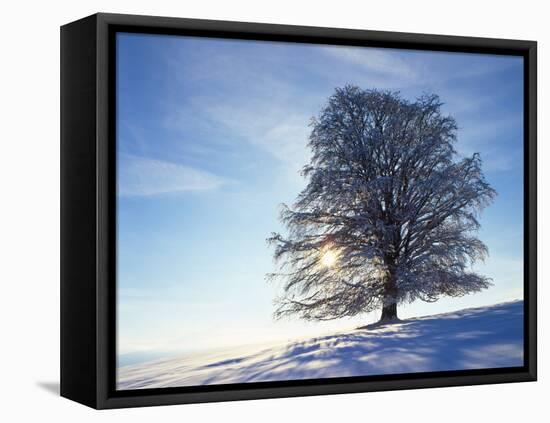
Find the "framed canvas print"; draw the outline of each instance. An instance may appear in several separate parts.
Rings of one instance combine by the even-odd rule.
[[[107,408],[536,380],[536,42],[105,14],[97,14],[61,27],[61,395],[96,408]]]

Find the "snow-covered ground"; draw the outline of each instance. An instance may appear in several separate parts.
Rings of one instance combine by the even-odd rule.
[[[222,353],[197,354],[121,367],[118,374],[118,389],[152,388],[268,381],[434,371],[519,366],[523,365],[523,301],[514,301],[491,306],[405,320],[392,324],[374,325],[345,332],[291,342],[227,350]]]

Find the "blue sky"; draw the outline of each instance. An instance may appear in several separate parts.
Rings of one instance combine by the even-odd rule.
[[[447,298],[431,304],[415,303],[399,308],[400,317],[423,315],[522,298],[523,246],[523,63],[520,57],[449,53],[132,34],[117,35],[118,268],[117,272],[118,353],[175,353],[308,336],[338,329],[347,329],[377,320],[377,313],[332,322],[314,323],[296,319],[273,321],[273,299],[281,287],[265,282],[264,275],[274,270],[272,251],[264,242],[271,232],[285,231],[278,220],[279,204],[291,204],[306,183],[297,172],[308,160],[307,140],[309,119],[317,114],[334,89],[346,84],[396,90],[411,100],[425,92],[438,94],[444,103],[443,110],[456,118],[459,127],[457,149],[462,155],[481,154],[487,179],[498,192],[497,200],[482,213],[480,237],[489,247],[490,258],[475,268],[494,279],[494,286],[484,292],[457,299]]]

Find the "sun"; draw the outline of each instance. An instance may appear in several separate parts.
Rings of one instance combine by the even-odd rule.
[[[321,258],[321,263],[323,266],[331,268],[332,267],[336,264],[338,258],[336,253],[332,250],[328,249],[323,254]]]

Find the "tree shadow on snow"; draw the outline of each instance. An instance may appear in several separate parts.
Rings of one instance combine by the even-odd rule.
[[[123,386],[127,388],[198,385],[203,384],[238,383],[403,373],[523,366],[523,301],[517,301],[483,308],[470,309],[439,315],[399,321],[391,324],[370,325],[345,333],[340,333],[287,344],[282,347],[265,348],[255,353],[222,359],[200,364],[181,360],[166,361],[159,367],[143,365],[132,377],[132,371],[126,374]]]

